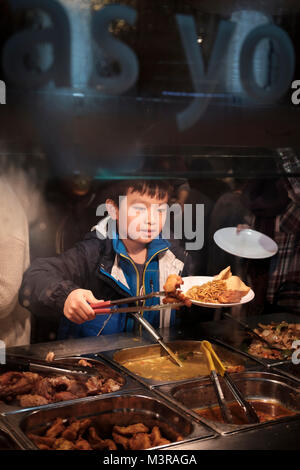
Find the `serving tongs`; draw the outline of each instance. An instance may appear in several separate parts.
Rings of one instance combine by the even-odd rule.
[[[116,308],[115,305],[131,303],[148,299],[155,297],[166,295],[164,291],[159,292],[152,292],[149,294],[115,300],[103,301],[96,303],[90,305],[96,314],[110,314],[110,315],[99,332],[97,336],[102,332],[103,328],[112,314],[123,313],[131,313],[134,318],[138,321],[165,350],[177,366],[182,367],[183,365],[170,348],[164,343],[163,339],[146,319],[141,315],[140,311],[151,311],[164,309],[170,307],[174,309],[184,305],[183,302],[158,305],[154,305],[149,307],[138,305],[132,307]]]
[[[167,292],[161,291],[159,292],[152,292],[148,294],[133,297],[123,298],[116,300],[101,301],[97,303],[91,303],[90,306],[94,310],[95,314],[107,314],[128,313],[132,313],[139,312],[142,308],[138,305],[130,307],[130,306],[118,308],[118,305],[124,304],[128,304],[149,299],[154,297],[165,296]],[[177,303],[161,304],[154,305],[149,307],[143,307],[143,311],[148,311],[159,310],[171,307],[172,309],[177,308],[183,306],[184,304],[182,301]]]
[[[210,342],[205,340],[201,342],[201,349],[205,354],[210,371],[210,376],[215,389],[216,394],[224,422],[230,424],[234,424],[232,415],[225,399],[217,373],[218,372],[223,378],[227,386],[238,403],[243,410],[247,419],[250,424],[255,424],[260,422],[259,418],[253,406],[245,399],[235,383],[227,372],[225,367],[214,350]]]
[[[27,371],[40,373],[44,374],[65,375],[71,376],[75,378],[87,378],[87,379],[91,376],[99,375],[99,371],[94,367],[85,367],[77,365],[73,365],[69,367],[64,363],[56,360],[51,362],[44,360],[35,358],[33,359],[24,356],[12,355],[7,355],[5,364],[1,364],[1,369],[4,370]]]

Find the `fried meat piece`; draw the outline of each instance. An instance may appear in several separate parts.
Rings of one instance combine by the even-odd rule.
[[[53,450],[51,447],[44,444],[37,444],[37,447],[41,450]]]
[[[44,397],[49,403],[52,402],[53,396],[53,389],[50,382],[49,383],[49,378],[45,377],[44,376],[35,386],[35,390],[34,388],[35,393],[39,395]]]
[[[166,297],[161,301],[165,304],[170,303],[174,303],[183,302],[187,307],[191,307],[192,303],[190,299],[186,297],[184,293],[179,289],[181,285],[183,282],[182,278],[178,275],[176,274],[172,274],[170,275],[169,275],[163,287],[164,290],[166,294]]]
[[[77,420],[73,422],[66,428],[65,429],[62,434],[62,438],[63,438],[69,441],[76,441],[77,439],[80,428],[80,422],[81,421]]]
[[[26,371],[22,373],[30,383],[35,384],[39,379],[40,381],[41,377],[38,373],[28,372],[30,371]]]
[[[75,444],[72,442],[61,437],[55,440],[53,447],[56,450],[75,450]]]
[[[5,373],[0,376],[0,396],[5,398],[9,396],[15,396],[30,393],[36,383],[32,379],[34,375],[30,374],[31,375],[27,376],[22,372],[10,371]]]
[[[84,359],[80,359],[78,363],[79,366],[86,367],[93,367],[93,365]]]
[[[75,443],[75,449],[78,450],[92,450],[92,448],[88,441],[80,437]]]
[[[117,450],[117,447],[115,443],[112,439],[107,439],[103,440],[105,448],[104,446],[104,448],[108,450]]]
[[[238,303],[242,300],[241,299],[245,294],[245,293],[240,291],[234,290],[226,290],[228,291],[223,291],[218,297],[218,302],[226,304],[227,303]]]
[[[40,395],[34,394],[26,394],[24,395],[18,395],[17,398],[22,408],[39,406],[43,405],[48,404],[48,400],[44,397]]]
[[[152,445],[150,439],[149,434],[141,432],[134,434],[129,440],[129,448],[132,450],[142,450],[146,449],[151,448]]]
[[[117,391],[121,388],[120,384],[113,379],[112,378],[108,378],[100,388],[101,392],[104,393],[109,393]]]
[[[55,353],[51,351],[49,351],[46,356],[45,360],[49,362],[52,362],[53,361],[55,357]]]
[[[61,401],[72,400],[78,398],[77,396],[68,391],[57,392],[53,397],[53,401],[56,402]]]
[[[87,394],[90,395],[96,394],[100,392],[103,384],[103,379],[100,379],[102,378],[96,376],[92,376],[86,381],[84,385],[87,390]]]
[[[130,425],[126,427],[118,426],[116,424],[113,428],[113,431],[119,434],[124,435],[129,435],[139,433],[145,433],[149,432],[149,428],[142,423],[138,423],[136,424]]]
[[[45,445],[51,447],[52,447],[55,441],[55,438],[43,436],[40,436],[33,433],[27,433],[27,437],[32,441],[38,446],[41,445]]]
[[[121,435],[117,433],[113,432],[112,431],[112,436],[115,443],[121,445],[125,449],[123,450],[128,450],[130,449],[129,444],[129,438]]]
[[[93,449],[96,450],[106,450],[104,449],[113,450],[117,450],[117,447],[114,441],[110,439],[101,439],[99,435],[98,435],[96,430],[93,426],[89,428],[89,442]]]
[[[166,293],[170,293],[175,292],[177,288],[180,288],[180,285],[183,284],[183,280],[182,279],[179,275],[175,274],[172,274],[168,276],[163,288]]]
[[[57,438],[65,429],[65,427],[62,418],[56,418],[56,419],[49,429],[48,429],[46,433],[46,437],[50,437]]]
[[[186,295],[179,290],[178,290],[173,293],[169,294],[161,301],[165,304],[170,303],[176,303],[183,302],[187,307],[191,307],[192,303],[191,299],[185,296]]]
[[[44,377],[36,384],[35,389],[35,393],[39,395],[43,396],[50,402],[69,400],[85,396],[84,387],[77,383],[75,379],[71,379],[65,376],[59,376],[57,377]]]
[[[154,426],[152,429],[150,436],[150,438],[153,447],[163,445],[169,444],[171,442],[163,437],[158,426]]]

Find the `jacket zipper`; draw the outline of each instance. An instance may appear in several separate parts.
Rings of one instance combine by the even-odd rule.
[[[150,258],[146,263],[143,271],[142,284],[140,287],[140,277],[138,271],[134,262],[128,257],[120,253],[120,256],[130,261],[131,264],[133,265],[136,272],[137,278],[137,283],[136,296],[146,294],[145,277],[145,273],[148,266],[154,257],[160,253],[164,251],[167,251],[168,247],[165,248],[160,250],[153,254]],[[141,325],[139,325],[139,331],[141,337]],[[144,300],[141,307],[143,307],[145,303],[145,300]],[[143,310],[142,312],[142,317],[143,315]],[[138,302],[136,302],[137,304],[138,306]]]

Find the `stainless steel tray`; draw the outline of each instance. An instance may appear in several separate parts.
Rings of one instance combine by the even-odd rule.
[[[161,380],[161,381],[144,378],[132,372],[123,366],[122,367],[122,362],[129,360],[137,361],[151,357],[166,355],[166,353],[162,347],[158,344],[153,344],[151,345],[106,351],[98,354],[99,357],[109,361],[113,365],[143,384],[150,388],[167,383],[175,383],[183,381],[181,380],[177,380],[171,381]],[[234,365],[241,365],[248,369],[256,366],[256,362],[249,358],[231,350],[231,349],[215,344],[214,346],[216,351],[223,360],[228,360]],[[185,340],[177,340],[165,343],[174,351],[182,353],[191,352],[189,351],[202,353],[200,350],[201,341]]]
[[[184,383],[176,384],[170,384],[154,388],[157,393],[184,411],[212,428],[217,432],[221,434],[226,434],[244,431],[250,428],[255,428],[265,426],[270,426],[275,423],[300,419],[300,389],[295,387],[295,382],[279,375],[264,371],[248,371],[240,373],[234,373],[232,377],[243,394],[248,399],[260,399],[266,401],[270,400],[283,406],[296,413],[296,415],[285,417],[270,421],[258,424],[232,425],[225,424],[209,420],[198,415],[194,410],[209,406],[213,406],[217,405],[217,400],[213,386],[210,379],[188,381]],[[230,402],[234,401],[233,397],[221,378],[222,388],[226,399]]]
[[[12,436],[11,435],[3,425],[3,428],[1,430],[1,422],[0,424],[0,451],[5,450],[17,450],[20,448],[19,447]]]
[[[98,357],[93,358],[86,355],[83,356],[74,356],[57,358],[57,360],[63,361],[67,365],[75,365],[81,359],[85,359],[91,363],[99,369],[99,373],[106,377],[112,378],[123,383],[120,390],[125,391],[129,391],[134,390],[140,385],[126,374],[112,366],[111,364],[107,364]],[[14,410],[23,409],[20,405],[13,401],[12,404],[0,403],[0,412],[8,410],[12,411]],[[77,398],[76,400],[84,400],[85,397],[81,398]],[[66,404],[67,401],[61,402]],[[118,391],[112,393],[118,393]],[[93,395],[96,396],[101,396],[99,395]]]
[[[142,422],[150,427],[158,424],[165,435],[171,440],[174,436],[175,431],[183,436],[184,440],[155,448],[167,448],[200,439],[207,439],[215,437],[216,433],[210,428],[189,416],[162,398],[157,396],[150,391],[141,389],[138,393],[122,392],[109,396],[104,396],[73,402],[52,404],[30,410],[17,410],[0,415],[0,424],[9,432],[20,449],[37,449],[36,445],[25,435],[29,431],[34,432],[59,417],[65,418],[74,417],[81,419],[87,417],[92,418],[95,425],[99,429],[99,435],[103,438],[108,437],[114,424],[125,426],[136,423]]]
[[[251,342],[251,338],[243,328],[244,327],[238,325],[232,320],[227,319],[215,323],[215,325],[210,325],[206,324],[205,330],[207,335],[214,340],[218,340],[222,343],[233,347],[235,350],[246,354],[258,363],[263,364],[267,367],[272,367],[279,363],[289,364],[291,361],[290,359],[284,360],[280,360],[266,359],[255,356],[248,353],[248,348]],[[289,313],[274,313],[276,314],[271,314],[249,317],[245,321],[252,329],[256,328],[259,323],[267,324],[273,322],[278,322],[285,321],[288,323],[300,323],[300,316]]]

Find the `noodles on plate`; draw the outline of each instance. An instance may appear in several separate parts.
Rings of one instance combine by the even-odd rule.
[[[223,292],[227,290],[226,282],[222,280],[214,280],[206,283],[200,286],[194,286],[187,291],[185,295],[191,299],[194,300],[207,303],[219,303],[219,297]]]

